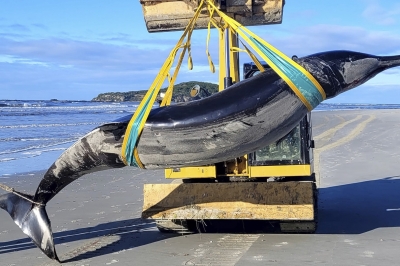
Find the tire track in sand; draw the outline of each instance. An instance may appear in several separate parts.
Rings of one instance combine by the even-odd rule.
[[[357,137],[365,128],[369,123],[373,121],[376,117],[375,115],[370,115],[367,119],[361,122],[347,135],[327,145],[321,147],[314,150],[314,167],[316,174],[317,187],[320,187],[320,157],[321,153],[332,149],[347,143]],[[357,117],[344,123],[340,124],[337,126],[324,132],[314,138],[320,140],[326,137],[331,136],[339,130],[345,126],[358,120],[363,116],[359,115]]]
[[[314,140],[320,140],[329,136],[332,137],[337,131],[341,129],[347,125],[356,121],[362,118],[362,115],[358,115],[358,116],[348,121],[341,123],[335,127],[325,131],[317,136],[314,137]],[[336,116],[340,119],[344,120],[342,117]]]

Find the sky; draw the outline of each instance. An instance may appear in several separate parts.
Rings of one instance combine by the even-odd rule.
[[[0,0],[0,99],[41,100],[57,99],[62,100],[90,100],[101,93],[112,92],[122,92],[148,89],[163,63],[180,36],[182,32],[147,33],[141,6],[139,0],[97,1],[91,0],[22,0],[16,1]],[[284,8],[282,24],[248,27],[256,34],[289,56],[296,55],[300,57],[319,52],[344,49],[377,55],[391,55],[400,54],[400,1],[359,0],[338,0],[334,1],[308,0],[287,0]],[[328,101],[332,103],[400,103],[400,66],[380,74],[358,88],[342,94]],[[192,48],[193,70],[189,71],[185,62],[178,76],[177,83],[187,81],[203,81],[217,83],[219,75],[210,73],[206,55],[206,30],[198,30],[193,33]],[[210,52],[214,62],[218,68],[218,41],[215,29],[211,33]],[[240,58],[241,63],[251,61],[244,53]]]

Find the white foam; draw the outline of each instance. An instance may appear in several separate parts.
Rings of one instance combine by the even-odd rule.
[[[34,151],[30,152],[24,152],[21,154],[27,155],[31,155],[38,156],[43,152],[39,151]]]
[[[44,124],[35,124],[17,125],[2,125],[1,124],[0,129],[13,128],[11,129],[18,128],[33,128],[52,127],[68,127],[73,126],[92,125],[97,125],[106,123],[104,122],[85,122],[83,123],[62,123]]]
[[[0,152],[0,155],[7,154],[13,154],[17,153],[24,152],[28,154],[30,150],[31,151],[37,149],[41,149],[66,144],[75,142],[79,138],[73,138],[55,143],[50,144],[36,145],[23,148],[19,149],[11,150],[7,150]],[[66,149],[64,148],[51,148],[53,149],[48,149],[44,151],[58,150]],[[34,153],[35,151],[31,152]]]
[[[17,159],[15,158],[1,158],[0,161],[1,162],[12,161]]]

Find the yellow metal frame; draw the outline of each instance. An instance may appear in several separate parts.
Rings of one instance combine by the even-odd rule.
[[[214,166],[201,166],[197,167],[193,167],[173,168],[165,169],[165,178],[170,179],[198,178],[216,178],[216,167]]]
[[[216,166],[200,166],[198,167],[186,167],[170,169],[165,169],[165,177],[168,179],[201,178],[216,178]],[[226,76],[226,52],[225,31],[219,30],[219,91],[224,90],[224,80]],[[229,53],[230,63],[230,73],[233,83],[238,82],[240,78],[239,75],[238,54],[239,53],[231,49]],[[229,47],[238,47],[237,39],[236,35],[229,31],[228,30],[229,38]],[[248,170],[247,160],[245,173],[241,174],[240,173],[230,174],[236,176],[240,175],[243,176],[247,176]],[[247,154],[245,157],[247,158]]]
[[[266,177],[279,177],[302,176],[311,176],[312,172],[312,166],[310,165],[277,165],[273,166],[250,166],[249,169],[249,178]]]
[[[224,80],[226,76],[226,45],[225,38],[226,32],[221,30],[219,32],[219,91],[225,90],[224,84]],[[230,75],[233,83],[239,82],[240,79],[239,74],[238,56],[238,52],[230,49],[229,55],[230,61]],[[234,34],[229,30],[229,47],[238,47],[237,38],[236,34]]]
[[[232,173],[224,174],[224,176],[243,176],[251,178],[279,177],[307,176],[311,176],[313,172],[313,168],[311,164],[303,165],[286,165],[264,166],[248,166],[246,161],[246,169],[240,173]],[[216,170],[216,166],[200,166],[198,167],[188,167],[168,169],[165,170],[165,177],[168,179],[201,178],[217,178]]]

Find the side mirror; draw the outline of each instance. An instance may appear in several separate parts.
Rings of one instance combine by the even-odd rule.
[[[201,100],[201,98],[205,98],[211,96],[211,92],[210,94],[206,89],[200,87],[200,85],[196,84],[191,88],[190,95],[192,98],[199,97]]]
[[[201,89],[199,85],[195,84],[197,85],[195,85],[191,88],[190,95],[192,98],[193,98],[199,95]]]

